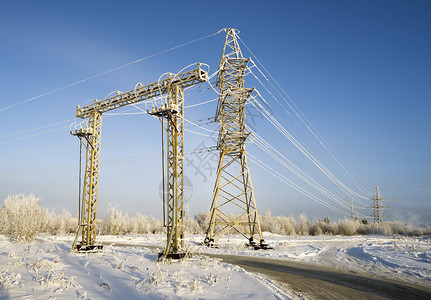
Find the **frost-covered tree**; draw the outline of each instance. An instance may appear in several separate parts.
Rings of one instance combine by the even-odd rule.
[[[56,213],[52,211],[49,215],[48,232],[54,235],[63,234],[68,234],[76,232],[78,224],[76,218],[73,218],[70,212],[64,209],[61,215],[54,214]]]
[[[312,223],[307,222],[306,220],[306,216],[303,212],[299,217],[299,223],[298,230],[298,234],[303,235],[309,235],[309,228],[311,224]]]
[[[150,230],[149,231],[154,234],[157,233],[161,233],[165,232],[165,230],[164,228],[161,220],[157,219],[152,216],[150,216],[149,222],[150,226]]]
[[[9,230],[9,226],[8,221],[6,209],[4,208],[0,205],[0,234],[8,234]]]
[[[318,223],[313,225],[312,225],[309,230],[310,230],[310,235],[317,236],[321,235],[323,234],[323,230],[322,229],[319,225]]]
[[[338,222],[338,233],[339,235],[350,236],[356,234],[357,234],[358,228],[359,228],[361,224],[359,221],[355,221],[347,219],[345,219]]]
[[[102,230],[102,234],[115,235],[124,234],[125,232],[125,226],[127,222],[126,217],[118,208],[113,206],[110,203],[108,206],[108,213],[106,217],[104,218],[102,227],[101,232]]]
[[[197,234],[203,233],[203,232],[197,220],[193,219],[185,219],[184,224],[186,233]]]
[[[47,224],[47,212],[40,206],[41,198],[37,197],[33,194],[16,194],[12,195],[8,195],[4,202],[8,227],[8,233],[12,235],[15,240],[20,241],[30,241],[40,232],[46,230]]]
[[[142,213],[138,212],[137,212],[135,217],[133,219],[133,225],[134,223],[133,230],[132,234],[144,234],[149,232],[150,224],[147,216],[142,215]]]
[[[261,225],[262,231],[266,231],[277,234],[284,235],[296,235],[296,222],[293,217],[294,216],[289,217],[281,216],[273,216],[269,210],[265,214],[261,219]]]
[[[208,211],[204,213],[203,212],[199,212],[198,214],[194,216],[194,218],[197,222],[200,227],[202,232],[206,232],[208,228],[210,219],[210,212]]]

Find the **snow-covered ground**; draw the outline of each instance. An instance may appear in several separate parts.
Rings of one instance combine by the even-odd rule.
[[[70,252],[71,237],[56,238],[47,236],[38,238],[35,242],[25,244],[12,242],[9,236],[0,236],[0,299],[178,299],[189,298],[214,299],[226,298],[235,299],[290,299],[290,295],[271,280],[247,272],[238,266],[234,266],[203,256],[196,255],[192,258],[171,262],[156,263],[158,250],[141,247],[125,247],[105,246],[103,253],[79,254]],[[127,238],[104,237],[100,240],[124,240],[131,241]],[[162,239],[162,236],[150,236],[156,240]],[[146,237],[139,240],[148,241]]]
[[[427,285],[431,285],[431,237],[355,236],[351,237],[331,236],[306,237],[292,236],[280,236],[266,233],[265,237],[275,250],[251,250],[245,247],[245,240],[237,235],[224,238],[218,243],[219,249],[198,246],[203,239],[203,235],[188,235],[186,242],[188,249],[195,254],[193,258],[172,262],[156,263],[158,250],[150,247],[124,247],[124,244],[147,246],[161,246],[165,241],[165,235],[124,236],[99,236],[97,241],[118,244],[105,247],[103,253],[79,254],[69,252],[73,236],[39,236],[35,242],[25,244],[12,242],[9,236],[0,236],[0,299],[7,299],[55,299],[178,299],[187,298],[216,299],[223,298],[246,299],[292,299],[297,298],[293,292],[286,291],[268,278],[247,272],[240,268],[197,254],[202,253],[245,255],[306,262],[365,273],[374,274]]]

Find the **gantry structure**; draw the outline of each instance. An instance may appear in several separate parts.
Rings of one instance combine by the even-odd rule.
[[[371,216],[372,219],[374,224],[381,225],[385,216],[383,214],[383,208],[389,208],[386,206],[382,205],[382,201],[385,200],[382,196],[379,190],[379,189],[378,185],[377,187],[376,185],[374,195],[372,196],[370,200],[374,202],[373,203],[372,205],[367,208],[373,209],[373,213]]]
[[[153,104],[152,110],[147,112],[151,115],[157,116],[162,122],[162,132],[166,132],[166,150],[162,146],[162,157],[166,157],[166,165],[163,161],[164,171],[164,191],[163,195],[167,195],[166,203],[167,225],[167,245],[158,258],[180,258],[184,256],[182,249],[184,245],[184,154],[183,126],[184,120],[184,89],[203,82],[208,81],[208,73],[198,63],[195,69],[178,74],[168,74],[168,77],[145,86],[141,85],[134,89],[124,93],[120,93],[102,100],[95,100],[92,104],[82,107],[77,106],[76,113],[76,118],[88,119],[86,127],[77,129],[70,133],[79,137],[86,149],[86,162],[79,222],[76,237],[72,246],[72,250],[83,251],[96,251],[103,246],[96,244],[96,230],[100,156],[100,149],[102,118],[104,112],[130,105],[146,100],[160,98],[160,106]]]
[[[250,132],[247,131],[245,124],[245,106],[253,90],[252,88],[246,88],[244,78],[250,58],[243,57],[238,41],[237,30],[228,28],[218,71],[217,84],[219,91],[219,99],[215,117],[215,121],[219,122],[220,126],[217,147],[220,153],[216,179],[210,213],[210,220],[204,243],[209,246],[214,246],[220,237],[232,231],[236,231],[248,239],[249,245],[257,249],[261,248],[265,249],[270,248],[263,239],[249,168],[247,161],[245,144]]]

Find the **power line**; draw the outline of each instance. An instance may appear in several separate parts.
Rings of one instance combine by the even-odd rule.
[[[296,190],[306,196],[311,198],[317,202],[330,209],[334,211],[343,215],[348,215],[348,212],[342,210],[322,200],[318,197],[311,193],[307,191],[293,182],[258,159],[254,156],[250,154],[249,154],[251,158],[250,161],[251,161],[258,166],[266,171],[270,174],[283,182]]]
[[[285,167],[295,175],[317,191],[321,193],[325,196],[334,201],[341,206],[345,208],[349,208],[349,205],[345,201],[334,194],[325,188],[313,179],[302,170],[295,165],[278,151],[255,132],[251,133],[256,137],[255,141],[256,145],[279,163]]]
[[[349,188],[338,179],[308,150],[283,127],[266,109],[259,101],[256,100],[257,96],[253,96],[251,102],[254,107],[281,133],[301,152],[317,167],[335,184],[343,191],[349,196],[354,195],[361,198],[368,199],[360,195]],[[263,101],[269,106],[265,99],[257,92],[259,98]]]
[[[71,119],[63,121],[62,121],[55,123],[47,125],[32,129],[22,131],[13,133],[8,135],[2,136],[1,135],[0,139],[2,139],[18,135],[34,131],[41,129],[42,129],[58,125],[64,123],[73,121],[75,119]]]
[[[36,100],[43,97],[57,92],[65,89],[79,84],[87,81],[107,74],[112,72],[129,66],[140,62],[154,57],[174,50],[185,46],[199,41],[216,35],[222,32],[225,29],[221,29],[218,32],[210,34],[194,40],[181,44],[165,50],[156,53],[139,59],[114,68],[97,74],[78,81],[64,86],[36,96],[17,103],[1,108],[0,111],[1,112],[20,105]]]
[[[67,128],[69,128],[69,126],[65,126],[63,127],[62,127],[46,131],[42,132],[27,136],[19,138],[12,140],[11,140],[0,142],[0,145],[8,143],[22,140],[36,136],[61,130]]]
[[[335,156],[329,149],[329,145],[314,127],[311,123],[301,111],[294,102],[291,98],[280,85],[267,69],[254,54],[241,38],[238,37],[239,39],[264,70],[265,70],[270,77],[289,100],[292,103],[290,104],[280,92],[265,75],[253,62],[254,65],[259,72],[265,79],[281,97],[286,103],[294,113],[301,121],[321,145],[337,163],[345,172],[349,175],[356,187],[366,194],[369,193],[353,176],[347,169]],[[262,82],[258,78],[258,80],[277,101],[279,105],[283,107],[273,94],[268,90]],[[257,78],[254,73],[253,74],[257,80]],[[291,114],[286,111],[289,115]],[[297,123],[301,128],[301,126]]]

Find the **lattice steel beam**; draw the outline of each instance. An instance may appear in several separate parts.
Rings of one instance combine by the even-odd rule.
[[[197,68],[177,75],[173,77],[166,78],[148,85],[142,86],[124,93],[120,93],[114,96],[99,101],[95,100],[95,103],[82,107],[77,106],[76,113],[76,117],[83,118],[89,117],[90,113],[96,111],[101,113],[132,104],[168,93],[168,87],[176,85],[185,88],[208,80],[208,71],[203,70],[199,63]]]

